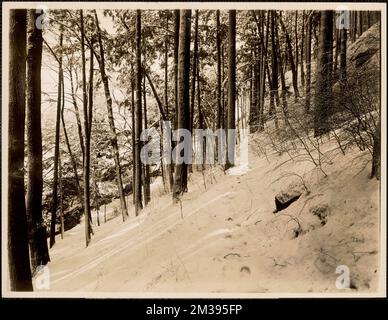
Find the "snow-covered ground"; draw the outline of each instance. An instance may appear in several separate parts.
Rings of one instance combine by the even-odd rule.
[[[208,169],[203,176],[199,171],[192,174],[189,183],[189,192],[183,196],[181,204],[173,204],[171,195],[163,195],[161,183],[154,186],[152,202],[144,209],[139,217],[134,217],[134,209],[130,206],[130,218],[123,223],[120,215],[106,223],[94,227],[95,234],[89,246],[85,248],[83,223],[65,233],[64,240],[59,239],[50,253],[50,291],[63,293],[80,292],[125,292],[127,296],[138,294],[170,293],[309,293],[326,292],[330,293],[369,292],[376,291],[379,274],[379,181],[369,179],[370,164],[364,165],[369,156],[357,150],[350,151],[344,156],[338,152],[325,167],[326,178],[307,160],[290,159],[287,154],[279,155],[274,152],[259,156],[250,138],[249,171],[242,175],[226,175],[219,169]],[[302,176],[310,192],[304,194],[286,209],[275,214],[274,196],[290,183],[301,181],[293,172]],[[336,267],[346,265],[350,270],[351,289],[340,290],[336,288]],[[317,206],[326,208],[328,213],[325,225],[309,210]],[[322,150],[334,150],[336,142],[325,139]],[[117,200],[107,207],[107,212],[119,207]]]

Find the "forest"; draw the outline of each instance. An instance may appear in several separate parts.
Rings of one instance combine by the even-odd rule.
[[[39,291],[42,275],[49,274],[49,289],[55,291],[196,292],[336,292],[336,266],[348,266],[351,276],[346,286],[354,291],[376,290],[378,281],[380,160],[381,156],[381,11],[313,10],[141,10],[37,9],[9,9],[8,60],[8,114],[8,206],[7,223],[9,287],[11,291]]]

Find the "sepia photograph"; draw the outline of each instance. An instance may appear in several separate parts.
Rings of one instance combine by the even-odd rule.
[[[386,3],[370,3],[168,2],[2,2],[2,117],[1,121],[2,175],[2,297],[161,298],[386,297],[386,93]],[[174,316],[187,310],[169,309],[150,304],[147,315],[169,314]],[[239,314],[239,305],[219,306],[204,311],[220,314]]]

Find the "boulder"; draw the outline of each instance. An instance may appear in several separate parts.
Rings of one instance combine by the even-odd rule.
[[[299,199],[299,198],[302,194],[302,190],[300,186],[298,185],[290,185],[289,187],[279,192],[275,197],[275,202],[276,208],[274,212],[275,213],[285,209],[294,202]]]

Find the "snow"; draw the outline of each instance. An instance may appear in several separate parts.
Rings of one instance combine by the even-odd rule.
[[[123,222],[121,216],[93,228],[95,233],[89,246],[85,248],[83,222],[65,234],[64,240],[59,239],[51,252],[50,272],[51,276],[50,291],[63,293],[76,292],[109,292],[113,294],[123,292],[129,297],[136,294],[223,293],[305,293],[309,292],[344,293],[334,285],[338,276],[335,272],[338,265],[346,265],[350,268],[351,288],[347,292],[372,292],[377,290],[379,247],[379,181],[369,179],[370,164],[364,165],[370,155],[352,149],[344,156],[339,153],[332,156],[331,165],[325,165],[326,178],[308,161],[291,161],[286,154],[280,156],[273,152],[268,152],[266,157],[257,155],[253,146],[256,140],[250,137],[249,170],[240,175],[224,174],[219,168],[191,174],[189,185],[189,192],[182,197],[181,204],[173,204],[171,195],[160,193],[161,182],[157,181],[153,187],[151,203],[135,218],[133,207],[129,206],[130,218]],[[301,181],[295,176],[284,173],[297,173],[302,176],[311,193],[305,193],[295,202],[279,213],[273,214],[275,206],[274,197],[285,185]],[[320,220],[309,211],[316,206],[328,206],[327,224],[321,225]],[[335,142],[325,139],[321,150],[334,150]],[[113,206],[119,207],[117,200],[106,209],[111,212]],[[301,228],[299,236],[295,238],[295,229]],[[100,220],[103,221],[103,215],[100,210]]]

